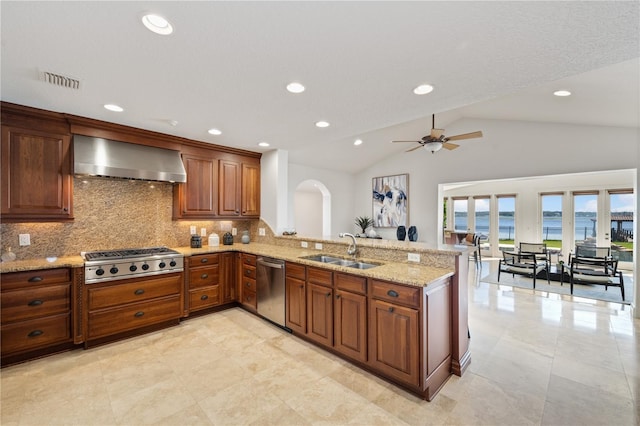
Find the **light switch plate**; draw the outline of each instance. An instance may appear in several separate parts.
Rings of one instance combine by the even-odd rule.
[[[202,227],[204,228],[201,228],[201,235],[202,237],[206,237],[207,235],[207,233],[206,228]]]
[[[408,261],[413,262],[420,262],[420,254],[416,253],[408,253]]]
[[[315,249],[318,250],[322,250],[323,248],[323,244],[321,243],[315,243]]]
[[[302,241],[301,243],[301,247],[304,248],[308,248],[308,243],[306,241]]]
[[[190,226],[190,233],[191,235],[195,235],[196,233],[196,226]]]
[[[19,234],[19,245],[22,246],[29,246],[30,244],[30,234]]]
[[[264,236],[266,235],[265,228],[260,228],[258,229],[259,233],[259,236]]]
[[[235,228],[232,228],[232,235],[235,236],[237,235],[237,228],[233,227]]]

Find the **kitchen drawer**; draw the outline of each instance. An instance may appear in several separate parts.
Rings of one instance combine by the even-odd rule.
[[[246,306],[249,307],[254,310],[257,310],[257,299],[256,294],[254,291],[250,291],[242,289],[242,298],[241,303]]]
[[[103,310],[89,313],[88,328],[88,338],[93,339],[143,327],[171,320],[180,318],[182,311],[180,304],[180,295],[175,295],[155,300],[126,305],[122,307]]]
[[[250,291],[255,293],[257,290],[256,284],[256,280],[255,279],[247,278],[243,278],[242,281],[241,285],[242,287],[242,291]]]
[[[154,298],[177,294],[181,293],[182,283],[182,274],[172,274],[170,275],[165,275],[154,278],[133,279],[126,283],[97,287],[99,284],[86,284],[89,288],[88,293],[89,311],[134,302],[142,301]]]
[[[246,264],[242,265],[242,274],[244,278],[247,278],[256,279],[256,268],[257,267]]]
[[[287,262],[285,266],[286,276],[297,278],[302,280],[306,280],[306,267],[303,265]]]
[[[308,282],[331,287],[333,282],[333,272],[329,270],[316,268],[312,267],[308,267],[307,272]]]
[[[70,308],[70,284],[59,284],[27,289],[2,292],[0,297],[1,315],[2,324],[22,320],[62,313],[66,313]]]
[[[366,278],[342,273],[336,273],[335,278],[335,287],[341,290],[347,291],[364,295],[366,295]]]
[[[191,289],[215,285],[219,284],[219,267],[216,263],[216,265],[210,266],[203,268],[202,267],[190,269],[189,274],[189,286]]]
[[[3,356],[10,353],[33,349],[71,340],[71,336],[70,313],[65,313],[37,319],[13,323],[1,326],[1,343]]]
[[[243,262],[246,265],[250,265],[255,267],[257,262],[257,257],[254,255],[243,254],[242,256]]]
[[[191,268],[200,266],[204,266],[214,264],[218,264],[219,260],[219,254],[209,254],[207,255],[200,255],[188,257],[188,263]]]
[[[2,290],[22,288],[26,288],[26,286],[41,285],[56,283],[71,282],[71,273],[69,268],[60,268],[58,269],[49,269],[23,272],[5,273],[1,275]]]
[[[218,305],[220,303],[219,296],[219,285],[209,287],[190,291],[189,296],[190,309],[193,310],[201,309]]]
[[[408,287],[382,281],[372,280],[371,282],[372,294],[373,298],[387,301],[392,303],[396,303],[413,307],[418,308],[420,303],[421,288],[416,288]]]

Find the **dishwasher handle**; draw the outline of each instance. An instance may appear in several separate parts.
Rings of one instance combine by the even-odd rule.
[[[269,268],[282,269],[284,266],[284,262],[280,261],[271,260],[271,259],[258,258],[257,261],[258,264],[264,266],[271,267]],[[279,262],[277,263],[274,262]]]

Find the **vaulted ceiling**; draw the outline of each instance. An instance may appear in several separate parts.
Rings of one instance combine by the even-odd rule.
[[[216,2],[24,2],[2,1],[0,7],[2,28],[1,99],[5,101],[104,120],[207,142],[262,152],[271,149],[286,149],[292,162],[309,166],[355,172],[407,148],[389,140],[421,138],[431,128],[431,114],[438,113],[437,125],[443,127],[461,117],[545,121],[586,125],[639,127],[640,2],[634,1],[596,2]],[[150,32],[141,23],[141,17],[149,11],[163,16],[173,24],[175,31],[167,37]],[[80,80],[79,90],[44,83],[42,72],[52,72]],[[423,82],[435,86],[431,94],[416,96],[411,90]],[[284,87],[294,80],[306,85],[301,94],[288,93]],[[550,94],[559,88],[573,91],[571,98],[557,98]],[[118,114],[102,108],[105,103],[116,103],[125,109]],[[314,122],[327,120],[331,126],[319,129]],[[215,127],[223,132],[216,137],[206,131]],[[257,147],[260,141],[269,142],[270,148]],[[353,146],[354,139],[363,139],[363,145]]]

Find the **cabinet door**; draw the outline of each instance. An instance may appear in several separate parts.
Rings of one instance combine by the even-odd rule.
[[[332,288],[311,283],[307,283],[307,336],[317,342],[331,347],[333,344],[333,311]]]
[[[259,163],[242,163],[242,215],[260,217],[260,167]]]
[[[369,362],[375,369],[388,376],[413,386],[419,386],[419,343],[418,310],[392,304],[384,301],[373,299],[370,306]]]
[[[305,281],[294,277],[286,276],[286,326],[292,330],[301,333],[306,333],[306,309],[305,286]]]
[[[221,264],[220,275],[221,297],[221,303],[228,303],[237,300],[237,290],[235,268],[235,254],[231,252],[220,254]]]
[[[219,214],[222,216],[240,216],[241,191],[241,163],[230,160],[220,160],[219,165]]]
[[[174,189],[175,193],[174,208],[174,218],[186,218],[190,217],[211,218],[217,216],[217,160],[205,157],[189,155],[182,156],[187,175],[187,182],[177,185]]]
[[[367,357],[367,325],[366,296],[340,290],[336,290],[334,301],[334,345],[335,349],[347,356],[366,363]]]
[[[72,171],[69,135],[53,134],[3,126],[1,151],[2,181],[1,212],[4,220],[61,220],[72,219]]]

